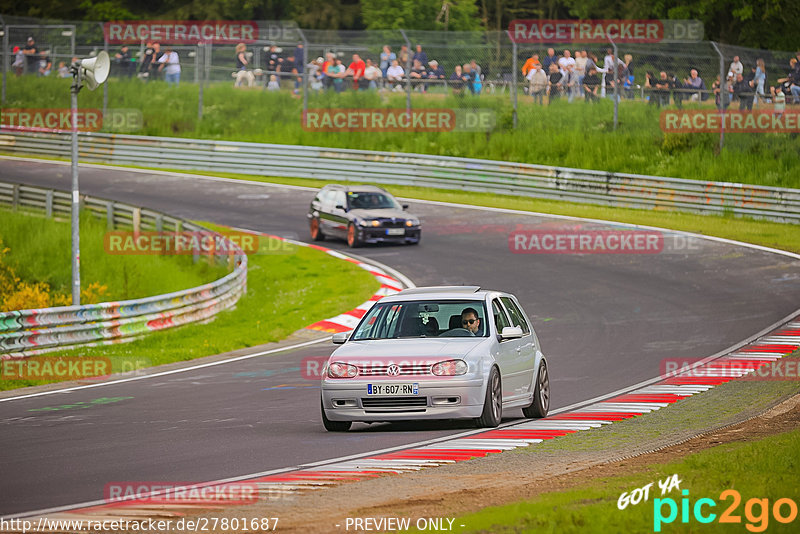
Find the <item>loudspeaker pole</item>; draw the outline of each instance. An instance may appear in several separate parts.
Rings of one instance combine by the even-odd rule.
[[[72,185],[71,214],[71,246],[72,254],[71,258],[72,268],[72,305],[80,305],[80,254],[79,211],[80,207],[79,194],[78,151],[78,137],[77,133],[78,115],[78,96],[81,86],[81,75],[80,62],[75,62],[71,67],[73,75],[73,82],[71,88],[71,163]]]

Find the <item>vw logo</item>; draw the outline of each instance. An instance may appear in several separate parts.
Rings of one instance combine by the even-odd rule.
[[[387,371],[387,375],[390,376],[398,376],[400,372],[400,370],[399,366],[395,364],[392,364],[388,366]]]

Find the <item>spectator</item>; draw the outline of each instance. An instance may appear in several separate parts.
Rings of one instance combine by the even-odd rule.
[[[413,65],[409,75],[411,79],[412,86],[420,89],[423,93],[425,90],[425,85],[420,83],[422,80],[427,78],[427,71],[424,65],[420,61],[419,59],[413,59]]]
[[[38,71],[38,76],[43,77],[49,76],[52,68],[52,63],[49,57],[49,52],[45,51],[40,54],[39,58]]]
[[[730,97],[726,94],[722,92],[721,87],[720,77],[721,76],[717,75],[712,85],[712,91],[715,97],[715,105],[718,110],[727,109],[730,103]]]
[[[690,77],[685,79],[684,83],[687,89],[692,89],[698,91],[691,94],[690,99],[692,101],[699,101],[703,99],[702,92],[706,90],[706,87],[701,77],[700,79],[697,69],[691,69],[690,73]]]
[[[773,103],[774,101],[774,108],[773,112],[775,115],[782,116],[785,111],[786,99],[780,84],[774,88]]]
[[[69,67],[67,67],[64,61],[60,61],[62,62],[59,62],[59,67],[57,72],[57,76],[60,78],[69,78],[71,74],[70,71]]]
[[[446,75],[444,70],[439,64],[437,60],[431,60],[429,63],[429,68],[427,74],[427,79],[439,81],[440,80],[446,80]]]
[[[159,70],[165,70],[165,80],[168,85],[174,85],[175,87],[179,86],[181,69],[177,52],[173,51],[171,47],[166,47],[164,53],[158,61],[159,63]]]
[[[562,74],[566,74],[568,66],[572,66],[573,70],[576,64],[575,59],[571,57],[571,54],[569,50],[564,50],[562,57],[558,59],[558,65],[562,73]]]
[[[542,106],[543,103],[543,97],[547,90],[548,80],[547,75],[543,70],[541,64],[536,63],[529,71],[527,77],[526,77],[529,82],[529,93],[535,102]]]
[[[346,72],[346,76],[353,76],[353,89],[355,90],[359,89],[359,85],[360,81],[364,74],[366,67],[365,63],[358,54],[353,54],[351,64],[347,67]],[[366,86],[363,88],[366,89]]]
[[[783,84],[782,91],[785,96],[792,95],[792,104],[800,102],[800,61],[794,58],[790,59],[790,69],[786,77],[778,79],[778,82]]]
[[[404,68],[409,64],[409,53],[407,45],[402,45],[399,53],[397,59],[400,65]]]
[[[751,82],[744,79],[743,75],[740,73],[736,75],[736,80],[734,84],[731,88],[734,98],[739,101],[739,111],[749,110],[748,111],[752,109],[752,104],[753,100],[751,90]]]
[[[333,87],[334,77],[329,74],[330,70],[336,65],[335,58],[335,54],[331,52],[326,54],[326,60],[322,63],[321,70],[321,78],[323,85],[324,89],[329,89]]]
[[[585,94],[586,102],[596,102],[598,98],[598,93],[600,86],[600,79],[597,73],[596,67],[591,67],[588,72],[588,73],[583,79],[583,87]]]
[[[459,95],[463,94],[463,90],[464,84],[462,68],[460,65],[456,65],[454,69],[454,73],[450,77],[450,81],[449,85],[453,90],[453,94]]]
[[[476,80],[481,81],[484,79],[481,67],[477,63],[475,59],[470,60],[470,66],[473,76]]]
[[[584,78],[587,72],[586,67],[589,60],[584,51],[583,53],[580,51],[575,51],[575,67],[574,71],[577,77],[578,94],[583,96],[584,90]]]
[[[380,69],[374,65],[371,59],[367,59],[363,79],[366,80],[368,90],[369,89],[378,89],[378,82],[382,77],[382,73]]]
[[[682,102],[685,96],[684,93],[685,85],[673,74],[669,73],[668,77],[670,81],[670,88],[672,92],[673,101],[678,109],[682,109]]]
[[[245,43],[238,43],[235,49],[235,59],[236,71],[235,76],[236,78],[234,87],[240,87],[244,84],[251,88],[255,83],[255,78],[252,72],[247,69],[249,65],[248,56]]]
[[[301,85],[304,66],[304,57],[305,55],[304,44],[301,42],[296,45],[293,55],[291,66],[291,74],[295,77],[293,94],[299,94],[299,89]]]
[[[322,80],[323,76],[322,71],[322,66],[325,61],[323,57],[318,57],[317,59],[309,63],[306,67],[308,71],[308,78],[310,82],[310,87],[312,90],[319,91],[324,88]]]
[[[148,40],[142,55],[142,58],[140,63],[139,76],[147,80],[150,75],[151,66],[155,57],[155,50],[153,46],[153,42],[150,40]]]
[[[737,75],[743,74],[744,69],[739,57],[740,56],[735,56],[729,68],[729,76],[736,80]]]
[[[23,74],[25,67],[25,55],[22,49],[18,46],[14,46],[12,53],[14,54],[14,60],[12,64],[12,67],[17,77],[21,76]]]
[[[395,53],[391,51],[391,49],[388,45],[384,45],[382,53],[380,55],[380,69],[384,78],[386,78],[388,69],[391,65],[393,61],[397,59],[397,57]]]
[[[623,86],[625,90],[625,94],[626,98],[633,99],[633,93],[634,81],[635,79],[633,69],[633,58],[631,54],[624,54],[624,61],[626,73],[626,77],[623,81]]]
[[[38,73],[39,59],[39,51],[36,45],[33,37],[28,37],[27,40],[26,45],[23,49],[23,53],[26,58],[26,68],[25,72],[29,74]]]
[[[659,74],[659,78],[655,81],[653,96],[651,100],[651,104],[655,102],[657,107],[668,106],[669,102],[671,83],[665,71],[661,71]]]
[[[764,60],[761,58],[756,59],[756,70],[753,81],[755,90],[753,103],[756,107],[760,96],[765,102],[766,100],[764,89],[766,81],[766,69]]]
[[[334,90],[338,93],[343,92],[345,88],[344,83],[344,78],[346,75],[346,69],[341,59],[336,57],[334,60],[334,64],[328,68],[328,76],[332,77]]]
[[[574,65],[566,62],[565,69],[562,73],[562,77],[560,81],[562,88],[562,94],[567,95],[568,101],[571,103],[574,99],[578,89],[577,80],[577,76],[574,72]]]
[[[422,49],[422,45],[418,44],[416,47],[416,51],[412,57],[412,61],[418,60],[423,67],[429,63],[428,58],[426,53]]]
[[[547,53],[548,54],[542,61],[542,65],[543,69],[547,72],[551,72],[550,69],[550,65],[558,63],[558,58],[555,54],[554,48],[548,48]]]
[[[475,94],[476,88],[474,82],[474,74],[471,69],[471,65],[469,63],[465,63],[462,67],[462,75],[461,77],[471,94]]]
[[[557,100],[560,96],[561,85],[560,82],[563,76],[559,70],[557,63],[550,63],[549,70],[550,70],[549,77],[548,91],[549,101]]]
[[[161,71],[161,59],[165,53],[160,50],[160,43],[154,41],[153,46],[154,53],[153,56],[153,60],[150,65],[149,69],[149,78],[152,80],[159,80]]]
[[[405,73],[404,69],[399,65],[399,62],[396,58],[391,64],[387,71],[387,79],[390,85],[394,85],[393,90],[396,91],[402,91],[402,87],[401,84],[403,81]]]
[[[124,45],[119,49],[121,50],[114,55],[114,60],[117,65],[120,75],[126,77],[131,77],[133,74],[134,66],[132,62],[132,57],[128,45]]]
[[[267,70],[270,72],[279,73],[283,64],[284,60],[281,54],[281,50],[273,43],[269,48],[267,55]]]
[[[534,70],[538,68],[541,69],[542,66],[539,60],[538,54],[534,54],[526,60],[522,67],[522,74],[527,78],[531,70]]]
[[[275,92],[280,90],[280,84],[277,75],[273,74],[268,77],[270,78],[266,87],[267,91]]]

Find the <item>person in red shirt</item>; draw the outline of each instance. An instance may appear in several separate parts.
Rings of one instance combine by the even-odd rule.
[[[353,86],[354,90],[358,90],[359,86],[359,80],[363,77],[366,66],[365,62],[362,60],[358,54],[353,54],[351,63],[348,67],[345,74],[353,76]]]

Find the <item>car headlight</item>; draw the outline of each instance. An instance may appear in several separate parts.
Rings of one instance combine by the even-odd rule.
[[[431,373],[438,376],[449,376],[462,375],[467,372],[468,366],[466,362],[462,360],[449,360],[447,361],[439,362],[431,366]]]
[[[339,362],[334,362],[329,365],[327,375],[330,378],[351,378],[356,376],[358,372],[358,368],[356,366],[345,363]]]
[[[358,224],[363,227],[376,227],[380,226],[380,221],[376,220],[367,220],[361,219],[363,220],[359,220]]]
[[[415,219],[408,219],[405,224],[409,227],[416,226],[420,225],[419,224],[419,221]]]

